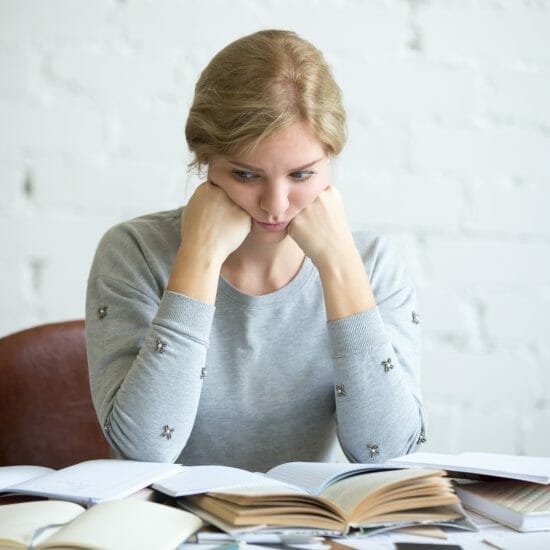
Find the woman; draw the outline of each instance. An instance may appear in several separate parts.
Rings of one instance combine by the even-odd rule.
[[[184,209],[147,215],[116,226],[106,233],[98,248],[89,279],[87,301],[88,353],[93,400],[106,436],[117,455],[137,460],[176,461],[186,464],[222,464],[263,471],[287,460],[329,460],[336,434],[350,461],[377,462],[412,451],[423,438],[423,415],[419,392],[418,329],[414,290],[399,261],[384,241],[370,234],[351,234],[338,192],[330,185],[328,162],[340,152],[345,140],[345,116],[340,92],[320,51],[290,31],[261,31],[233,42],[215,56],[199,78],[186,127],[186,138],[196,166],[207,169],[207,180],[199,186]]]

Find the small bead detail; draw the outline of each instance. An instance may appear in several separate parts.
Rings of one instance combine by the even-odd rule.
[[[156,340],[155,347],[155,351],[162,354],[165,350],[168,344],[157,338]]]
[[[375,456],[379,455],[380,451],[379,452],[379,447],[377,444],[373,444],[369,443],[367,446],[369,453],[370,458],[374,458]]]
[[[412,313],[412,323],[415,324],[420,324],[420,317],[418,313],[414,311]]]
[[[338,384],[337,386],[336,384],[336,395],[339,397],[346,396],[347,394],[345,387],[346,386],[342,384]]]
[[[164,425],[163,428],[163,430],[161,434],[161,437],[165,437],[168,440],[170,440],[174,431],[174,428],[170,427],[168,426],[170,425]]]
[[[392,360],[393,359],[389,358],[386,360],[381,362],[382,366],[384,367],[384,371],[387,372],[395,367],[394,366],[392,363]]]
[[[102,305],[97,311],[99,319],[103,319],[105,318],[107,314],[108,306],[106,305]]]
[[[417,443],[418,444],[423,444],[427,442],[425,431],[426,430],[422,429],[418,438]]]
[[[200,379],[204,379],[206,375],[207,370],[206,367],[202,367],[201,370]]]

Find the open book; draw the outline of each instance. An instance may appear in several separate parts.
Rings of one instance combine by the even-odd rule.
[[[177,464],[110,459],[99,459],[84,462],[58,470],[36,466],[8,466],[0,467],[0,493],[41,496],[89,504],[126,497],[158,480],[182,471],[183,467]]]
[[[493,480],[489,481],[457,483],[455,489],[464,506],[480,514],[502,523],[522,532],[544,530],[550,530],[550,486],[523,481],[513,480]]]
[[[295,462],[280,465],[263,474],[220,466],[196,466],[187,468],[181,473],[153,484],[153,488],[174,497],[181,497],[179,504],[221,529],[235,536],[257,530],[276,532],[292,531],[305,533],[309,530],[326,535],[338,535],[358,531],[365,533],[380,529],[422,524],[435,524],[455,526],[475,530],[475,526],[467,520],[450,482],[442,470],[398,469],[381,465]]]
[[[550,484],[550,457],[538,457],[479,452],[466,452],[458,454],[423,453],[415,453],[389,460],[386,464],[401,467],[419,467],[438,468],[453,472],[486,476],[493,476],[534,482],[544,484]]]
[[[88,510],[78,504],[64,501],[51,500],[45,501],[27,502],[0,506],[0,548],[11,549],[34,548],[38,549],[55,548],[93,549],[102,548],[111,548],[119,550],[173,550],[203,525],[199,518],[182,510],[156,503],[138,500],[115,500],[95,505]]]

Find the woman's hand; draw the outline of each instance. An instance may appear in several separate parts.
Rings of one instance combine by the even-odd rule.
[[[201,184],[196,190],[186,206],[182,220],[182,247],[191,250],[200,251],[217,262],[221,265],[229,255],[239,247],[250,232],[252,220],[248,213],[233,202],[221,187],[207,181]]]
[[[313,202],[299,213],[291,222],[288,229],[289,234],[318,268],[327,262],[334,262],[343,254],[356,249],[348,223],[347,218],[339,192],[333,186],[328,186]]]
[[[214,305],[217,291],[218,280],[222,264],[229,255],[240,246],[250,232],[252,220],[248,214],[233,202],[221,188],[210,182],[205,182],[200,185],[189,200],[182,217],[181,230],[182,241],[174,262],[166,289]]]
[[[323,289],[326,310],[328,320],[340,319],[369,309],[376,306],[369,279],[354,241],[340,196],[336,189],[329,186],[308,206],[295,217],[289,226],[288,232],[318,269]]]

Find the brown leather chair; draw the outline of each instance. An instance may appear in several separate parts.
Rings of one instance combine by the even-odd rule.
[[[77,320],[43,325],[11,334],[0,339],[0,466],[22,464],[47,466],[57,469],[89,459],[110,457],[109,446],[102,433],[92,404],[88,377],[84,321]]]

